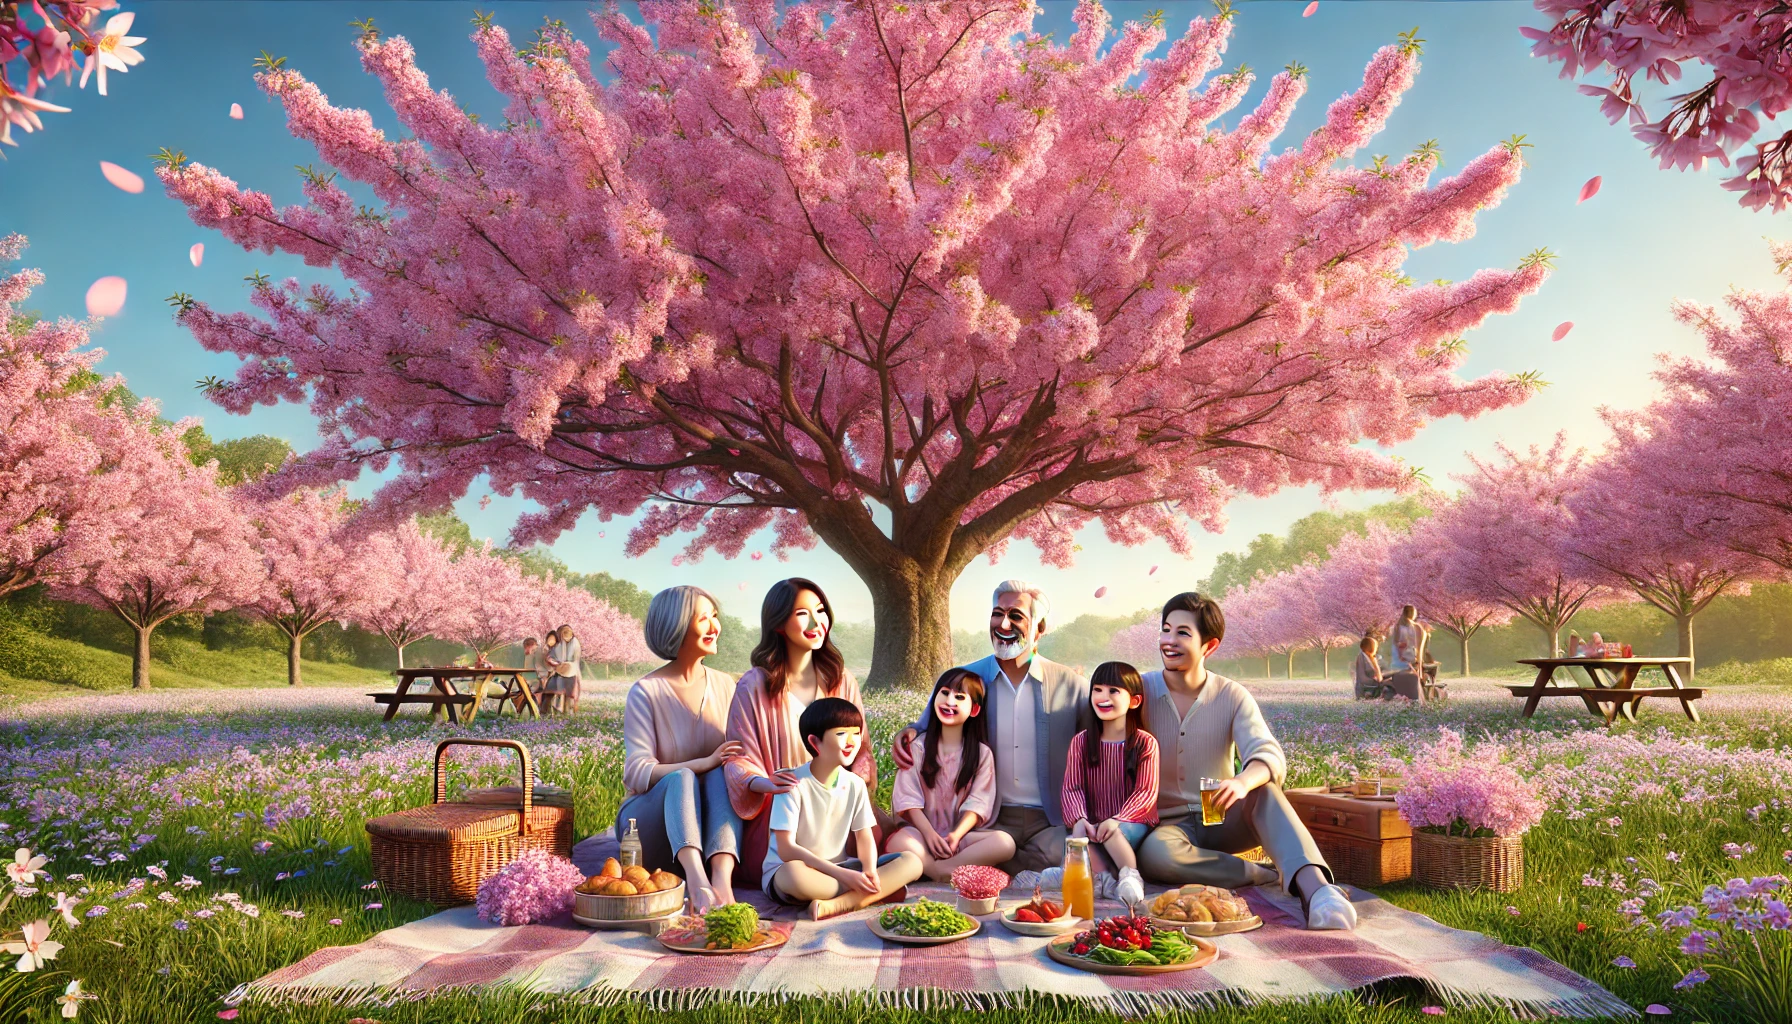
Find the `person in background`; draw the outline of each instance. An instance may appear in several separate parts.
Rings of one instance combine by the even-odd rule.
[[[987,745],[984,720],[985,688],[982,679],[965,668],[952,668],[943,673],[936,682],[928,704],[933,713],[917,764],[897,771],[891,799],[892,812],[909,823],[888,839],[885,847],[892,852],[912,852],[922,860],[924,875],[936,881],[946,881],[957,867],[969,865],[999,865],[1011,859],[1016,849],[1009,834],[984,827],[995,815],[996,790],[994,754]]]
[[[1417,671],[1422,659],[1427,633],[1417,619],[1415,605],[1403,605],[1400,618],[1393,627],[1389,636],[1391,647],[1389,654],[1389,667],[1391,672]]]
[[[863,780],[846,767],[864,751],[864,716],[853,702],[835,697],[819,697],[802,710],[798,725],[802,743],[813,758],[790,772],[791,785],[773,798],[768,816],[773,841],[764,861],[764,892],[775,901],[788,905],[808,904],[811,919],[820,920],[884,901],[900,902],[906,898],[906,885],[922,877],[922,860],[910,851],[878,855],[872,800]]]
[[[659,865],[675,860],[684,871],[694,913],[735,901],[732,877],[740,853],[742,822],[730,803],[723,764],[743,752],[740,743],[725,738],[726,718],[735,683],[732,676],[703,664],[717,649],[721,628],[720,604],[706,591],[689,585],[664,589],[651,600],[643,629],[649,650],[667,662],[634,683],[627,693],[623,722],[625,796],[614,827],[620,839],[630,819],[635,819],[646,865]]]
[[[1386,681],[1377,660],[1378,642],[1373,635],[1365,635],[1359,643],[1359,652],[1353,665],[1354,696],[1358,699],[1375,699],[1381,696]]]
[[[1165,885],[1201,883],[1231,888],[1277,881],[1301,902],[1308,930],[1354,930],[1357,917],[1346,892],[1333,882],[1330,867],[1280,787],[1286,771],[1286,756],[1245,687],[1206,668],[1205,662],[1221,644],[1226,624],[1218,603],[1197,593],[1173,596],[1162,609],[1159,645],[1163,669],[1144,674],[1146,725],[1160,746],[1159,824],[1139,847],[1143,877]],[[1220,825],[1204,825],[1201,778],[1219,780],[1212,797],[1225,814]],[[1234,854],[1262,846],[1276,867],[1273,871]]]
[[[563,624],[555,630],[558,641],[549,651],[547,656],[554,675],[551,679],[547,688],[558,711],[568,712],[576,708],[581,678],[581,647],[571,624]]]
[[[793,770],[808,762],[812,754],[797,729],[804,710],[821,698],[838,697],[862,709],[859,685],[831,638],[832,612],[824,592],[810,579],[792,578],[776,582],[767,592],[761,607],[761,638],[749,656],[753,666],[736,684],[727,719],[727,737],[741,745],[742,753],[726,762],[729,797],[736,812],[746,824],[740,871],[743,884],[757,884],[771,839],[765,815],[775,797],[795,787]],[[867,745],[859,744],[847,769],[861,777],[870,792],[876,790],[876,760]]]
[[[1017,886],[1053,885],[1044,872],[1060,870],[1068,833],[1061,806],[1061,790],[1069,745],[1074,735],[1094,724],[1087,679],[1037,653],[1038,640],[1047,632],[1049,603],[1041,589],[1018,579],[1001,582],[992,595],[989,633],[994,653],[965,667],[984,681],[988,696],[986,713],[990,747],[995,755],[999,810],[990,827],[1008,833],[1018,850],[1010,866]],[[891,753],[899,769],[915,764],[914,740],[928,729],[931,707],[924,709],[920,721],[899,733]]]

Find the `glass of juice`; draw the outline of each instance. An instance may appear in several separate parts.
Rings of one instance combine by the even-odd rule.
[[[1224,822],[1225,810],[1217,805],[1216,798],[1222,780],[1203,778],[1200,781],[1203,822],[1204,826],[1217,826]]]
[[[1077,917],[1088,920],[1094,920],[1094,885],[1087,838],[1078,837],[1067,839],[1065,858],[1063,863],[1062,894],[1071,913]]]

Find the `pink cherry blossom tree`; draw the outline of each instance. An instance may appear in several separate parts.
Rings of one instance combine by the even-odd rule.
[[[1446,632],[1458,641],[1461,660],[1460,674],[1465,677],[1471,673],[1469,640],[1484,627],[1500,625],[1511,620],[1513,612],[1498,601],[1478,596],[1448,575],[1456,550],[1444,523],[1435,516],[1417,520],[1410,533],[1391,548],[1384,578],[1384,589],[1391,605],[1413,604],[1422,620]]]
[[[1226,634],[1221,647],[1227,657],[1250,658],[1262,657],[1264,664],[1264,679],[1272,678],[1272,643],[1268,632],[1267,605],[1256,592],[1254,581],[1229,593],[1221,607],[1226,619]]]
[[[875,602],[872,683],[925,682],[951,657],[947,594],[972,559],[1027,539],[1055,566],[1071,562],[1078,530],[1095,524],[1123,544],[1158,536],[1186,551],[1188,519],[1217,530],[1230,497],[1314,482],[1324,489],[1402,486],[1408,471],[1358,442],[1399,443],[1437,416],[1470,416],[1525,399],[1534,376],[1458,377],[1465,333],[1543,283],[1548,253],[1456,283],[1416,283],[1400,272],[1411,248],[1470,235],[1476,211],[1497,203],[1520,174],[1519,144],[1498,145],[1437,182],[1437,149],[1353,165],[1415,79],[1418,41],[1387,46],[1299,147],[1271,150],[1307,83],[1298,65],[1273,78],[1257,107],[1222,124],[1254,82],[1244,69],[1215,77],[1232,15],[1195,20],[1164,53],[1161,18],[1113,29],[1100,5],[1079,5],[1076,34],[1062,44],[1031,32],[1036,5],[1020,0],[920,4],[719,2],[646,5],[653,32],[611,10],[596,16],[613,78],[592,74],[587,45],[553,24],[522,48],[482,15],[472,38],[508,108],[503,124],[478,124],[425,79],[406,40],[362,32],[362,65],[382,82],[407,138],[388,138],[365,112],[332,107],[318,86],[271,58],[256,79],[329,166],[376,198],[362,207],[334,174],[310,173],[304,206],[287,208],[175,153],[158,174],[197,222],[248,248],[288,252],[348,277],[354,290],[261,279],[250,297],[262,314],[227,313],[178,295],[179,318],[208,349],[242,355],[243,369],[212,392],[226,409],[309,400],[326,439],[285,481],[316,486],[398,461],[375,503],[386,510],[443,509],[479,478],[539,502],[513,539],[550,540],[591,510],[601,519],[639,513],[628,551],[694,532],[679,561],[738,553],[764,528],[780,554],[825,541],[865,580]]]
[[[1558,656],[1560,631],[1578,610],[1609,599],[1610,594],[1584,561],[1569,553],[1576,528],[1571,498],[1579,486],[1584,452],[1569,450],[1563,434],[1546,450],[1533,446],[1522,454],[1502,444],[1496,447],[1501,459],[1495,463],[1471,456],[1474,471],[1459,477],[1465,488],[1457,499],[1437,514],[1438,524],[1450,541],[1441,584],[1479,601],[1500,604],[1537,626],[1546,636],[1546,657]]]
[[[119,477],[132,483],[127,499],[106,519],[81,526],[87,535],[70,546],[82,554],[81,563],[52,585],[51,595],[109,610],[134,631],[132,688],[150,687],[150,641],[154,630],[173,616],[192,611],[207,613],[248,603],[256,598],[263,584],[263,565],[253,543],[253,532],[237,499],[216,483],[216,463],[193,466],[179,437],[192,423],[185,420],[172,428],[151,429],[147,423],[126,436],[131,446],[117,453]],[[143,402],[139,409],[146,419],[154,414],[154,402]]]
[[[1564,79],[1609,73],[1609,85],[1580,85],[1580,92],[1600,99],[1602,111],[1612,123],[1627,119],[1634,134],[1666,168],[1701,170],[1709,159],[1729,168],[1733,154],[1752,142],[1753,150],[1740,158],[1722,187],[1743,193],[1739,202],[1747,208],[1783,210],[1792,199],[1792,130],[1779,134],[1761,125],[1792,105],[1792,9],[1780,0],[1600,0],[1535,0],[1535,7],[1553,20],[1549,27],[1520,29],[1533,43],[1532,54],[1563,64]],[[1652,118],[1638,94],[1638,77],[1665,87],[1678,83],[1688,64],[1697,65],[1702,80],[1672,95],[1666,111]]]
[[[552,609],[544,609],[544,582],[521,573],[512,563],[494,554],[487,543],[482,548],[465,550],[453,564],[457,582],[452,592],[462,603],[443,636],[472,649],[476,656],[483,658],[534,633],[553,617]]]
[[[354,547],[350,572],[357,597],[349,616],[360,625],[383,636],[395,649],[398,667],[404,667],[405,648],[430,636],[447,636],[456,632],[456,623],[464,614],[464,600],[461,594],[462,576],[456,571],[452,554],[438,539],[420,530],[414,519],[405,520],[392,529],[375,531]]]
[[[611,665],[636,664],[652,660],[653,656],[646,646],[641,622],[580,588],[550,579],[540,585],[539,615],[530,634],[539,636],[563,623],[573,625],[585,661]]]
[[[1154,615],[1146,621],[1118,630],[1110,640],[1109,649],[1115,658],[1132,664],[1142,672],[1154,670],[1162,665],[1159,644],[1162,627],[1159,617]],[[1229,621],[1228,626],[1228,636],[1232,635]]]
[[[1302,563],[1280,573],[1273,579],[1277,605],[1272,620],[1281,623],[1280,629],[1302,648],[1318,649],[1321,653],[1323,678],[1330,680],[1330,651],[1354,643],[1361,638],[1347,627],[1342,627],[1322,600],[1328,587],[1329,563]],[[1341,603],[1346,600],[1340,593],[1336,599]]]
[[[1310,599],[1315,605],[1315,623],[1326,637],[1337,638],[1332,647],[1358,643],[1365,635],[1383,639],[1397,616],[1398,607],[1389,600],[1385,575],[1391,552],[1404,538],[1396,536],[1385,524],[1370,522],[1364,534],[1349,533],[1331,548],[1325,561],[1312,567]]]
[[[352,567],[354,562],[343,493],[301,490],[259,502],[245,495],[245,513],[250,521],[263,568],[263,585],[257,597],[243,607],[276,627],[287,639],[288,683],[295,686],[300,684],[302,644],[308,635],[331,620],[348,620],[361,595]]]

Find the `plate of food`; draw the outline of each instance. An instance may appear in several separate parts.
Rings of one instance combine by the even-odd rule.
[[[915,902],[887,906],[867,922],[872,932],[884,940],[900,944],[921,946],[943,944],[967,938],[981,930],[981,922],[958,911],[950,904],[922,898]]]
[[[1158,929],[1176,929],[1195,936],[1215,936],[1250,931],[1262,926],[1263,920],[1253,913],[1245,900],[1232,891],[1220,887],[1192,884],[1164,892],[1150,903],[1151,923]]]
[[[1177,929],[1156,929],[1145,916],[1120,916],[1097,922],[1094,928],[1053,938],[1046,947],[1050,958],[1065,965],[1098,974],[1123,975],[1142,975],[1183,971],[1206,967],[1218,957],[1217,947],[1208,939],[1186,935]]]
[[[1032,901],[1003,912],[1001,920],[1006,928],[1019,934],[1037,937],[1058,935],[1076,928],[1083,922],[1068,910],[1067,906],[1045,898],[1040,888],[1035,886]]]
[[[658,941],[667,948],[676,952],[703,955],[723,955],[770,950],[782,946],[788,939],[791,927],[761,921],[755,908],[745,903],[735,903],[718,907],[701,916],[690,915],[679,918],[657,936]]]

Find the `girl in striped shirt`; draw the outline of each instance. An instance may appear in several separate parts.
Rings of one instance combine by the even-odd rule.
[[[1159,775],[1157,742],[1143,724],[1144,683],[1136,668],[1124,662],[1107,662],[1097,667],[1091,677],[1090,701],[1099,726],[1077,733],[1068,751],[1061,795],[1062,813],[1074,836],[1087,837],[1103,847],[1120,871],[1115,896],[1128,904],[1141,902],[1145,896],[1134,849],[1159,821],[1156,811]]]

